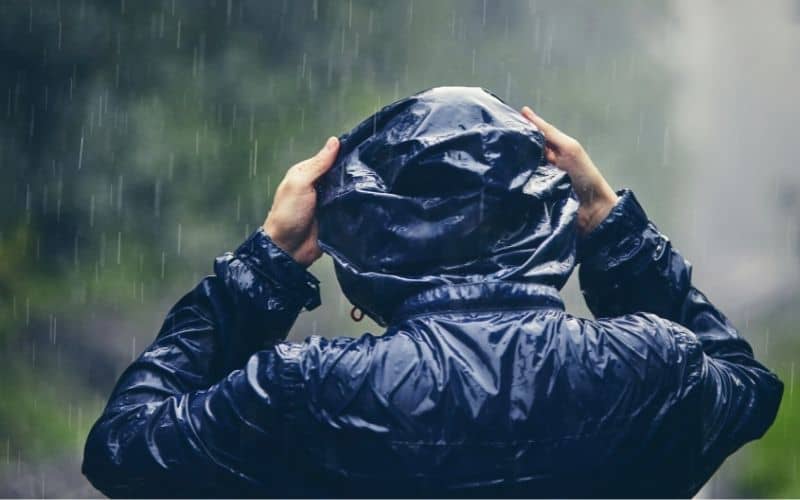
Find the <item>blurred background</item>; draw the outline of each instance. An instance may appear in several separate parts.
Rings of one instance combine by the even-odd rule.
[[[0,0],[0,496],[98,496],[79,473],[83,442],[121,370],[152,340],[167,309],[211,269],[213,257],[234,247],[263,220],[285,169],[316,151],[328,135],[344,133],[366,116],[399,97],[437,85],[477,85],[491,90],[516,108],[526,104],[582,142],[615,187],[633,187],[651,217],[695,265],[694,282],[726,312],[787,385],[778,420],[763,440],[748,445],[728,460],[700,495],[799,497],[800,407],[794,401],[795,361],[799,353],[800,176],[795,153],[800,114],[800,1],[790,0],[708,2],[691,0],[617,1],[374,1]],[[302,315],[290,336],[355,335],[381,329],[365,322],[353,323],[326,256],[311,269],[323,282],[323,307]],[[573,313],[587,315],[574,279],[563,292]]]

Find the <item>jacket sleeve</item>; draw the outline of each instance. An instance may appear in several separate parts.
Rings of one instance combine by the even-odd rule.
[[[257,468],[270,469],[270,447],[278,453],[291,403],[290,392],[298,385],[280,352],[294,349],[290,343],[267,349],[283,339],[302,308],[313,308],[319,304],[318,282],[259,229],[232,254],[228,253],[215,260],[215,275],[205,278],[172,308],[154,342],[122,374],[101,417],[92,428],[85,447],[83,472],[100,491],[111,496],[226,496],[243,494],[252,480],[247,471]]]
[[[691,282],[691,266],[647,217],[631,191],[620,192],[620,200],[607,218],[585,238],[579,242],[580,282],[588,307],[597,318],[616,317],[639,312],[653,313],[667,320],[672,333],[688,330],[695,336],[702,349],[702,361],[696,365],[699,373],[686,373],[685,377],[700,377],[702,431],[702,442],[696,462],[701,465],[693,480],[692,490],[699,489],[726,457],[747,442],[762,436],[774,420],[783,393],[783,384],[776,376],[755,359],[751,347],[730,322]]]

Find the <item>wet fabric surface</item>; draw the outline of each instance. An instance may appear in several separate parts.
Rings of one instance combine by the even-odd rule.
[[[384,326],[391,319],[392,309],[411,294],[436,286],[494,280],[544,284],[561,288],[574,268],[575,220],[577,207],[567,175],[553,166],[543,164],[543,135],[520,114],[483,89],[450,87],[433,89],[389,105],[341,138],[341,149],[336,163],[319,185],[320,243],[335,260],[338,280],[349,299]]]
[[[621,191],[619,204],[599,227],[578,242],[574,226],[576,205],[566,176],[541,163],[542,137],[515,112],[481,89],[438,88],[389,106],[342,139],[341,157],[320,187],[320,239],[334,259],[344,293],[387,328],[384,333],[356,338],[311,336],[303,344],[283,341],[301,309],[319,305],[317,281],[259,230],[235,251],[216,259],[215,272],[173,306],[153,344],[124,372],[87,441],[83,471],[100,491],[114,496],[640,496],[690,496],[697,492],[725,458],[743,444],[762,435],[773,421],[782,393],[782,383],[754,358],[748,342],[691,282],[691,266],[649,220],[631,191]],[[596,320],[578,319],[565,312],[558,291],[579,262],[581,286]]]

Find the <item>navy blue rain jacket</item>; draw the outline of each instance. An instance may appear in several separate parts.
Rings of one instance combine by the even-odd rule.
[[[495,97],[480,89],[438,88],[390,104],[344,137],[336,164],[319,185],[320,244],[334,260],[338,279],[348,298],[387,329],[383,334],[351,338],[310,336],[302,344],[283,341],[300,311],[319,306],[318,281],[258,230],[234,252],[216,259],[214,273],[174,305],[152,345],[123,373],[86,443],[83,471],[99,490],[111,496],[556,496],[693,496],[729,454],[759,436],[772,424],[782,395],[782,383],[754,358],[750,345],[691,282],[691,266],[649,220],[632,193],[624,190],[610,216],[586,237],[578,238],[575,226],[577,203],[567,175],[542,161],[543,134]],[[566,314],[558,292],[578,263],[584,294],[595,321]]]

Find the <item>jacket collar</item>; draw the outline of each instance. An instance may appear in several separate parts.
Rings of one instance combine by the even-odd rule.
[[[564,310],[564,304],[556,288],[551,286],[529,283],[501,281],[484,281],[445,285],[429,289],[405,300],[393,313],[391,323],[396,323],[406,318],[432,313],[441,313],[484,310],[554,309]]]

